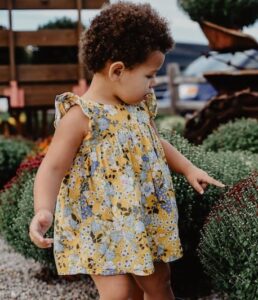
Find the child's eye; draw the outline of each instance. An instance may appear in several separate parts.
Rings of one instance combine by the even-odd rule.
[[[154,78],[154,75],[146,75],[146,78],[150,79]]]

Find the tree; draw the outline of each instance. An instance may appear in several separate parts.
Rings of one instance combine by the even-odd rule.
[[[39,64],[46,64],[50,63],[56,64],[61,63],[59,64],[66,63],[78,63],[78,46],[41,46],[35,48],[32,55],[32,63]],[[51,29],[73,29],[77,28],[77,21],[73,21],[67,17],[63,17],[53,21],[49,21],[49,22],[38,27],[38,30]],[[83,29],[85,28],[83,25]]]

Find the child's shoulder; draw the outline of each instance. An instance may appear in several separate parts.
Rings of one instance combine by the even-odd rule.
[[[79,100],[79,97],[74,94],[70,92],[66,92],[56,96],[55,100],[55,104],[56,112],[54,125],[55,129],[60,122],[61,126],[68,130],[72,127],[76,128],[79,134],[81,132],[87,135],[89,124],[89,118],[85,113],[83,109]]]

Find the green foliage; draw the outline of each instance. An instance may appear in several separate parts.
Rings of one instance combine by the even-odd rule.
[[[258,172],[242,182],[239,183],[221,199],[217,201],[217,205],[213,207],[208,219],[201,233],[201,240],[198,251],[201,260],[207,273],[213,280],[216,287],[221,291],[225,292],[229,295],[229,299],[258,299],[258,237],[258,220],[257,216],[258,198]]]
[[[248,119],[242,118],[240,119],[236,119],[235,121],[231,121],[225,124],[219,126],[217,130],[210,134],[204,141],[202,145],[207,150],[215,151],[216,152],[220,150],[233,150],[231,151],[242,150],[249,151],[253,153],[258,153],[258,120],[249,118]]]
[[[25,156],[33,149],[34,145],[34,143],[30,141],[26,140],[22,138],[6,138],[2,136],[0,136],[0,175],[1,173],[0,180],[0,190],[6,182],[13,176],[15,175],[15,172],[17,168]]]
[[[257,12],[258,10],[258,1],[256,0],[217,0],[178,0],[178,4],[185,10],[194,21],[202,21],[204,20],[212,22],[216,24],[231,28],[241,28],[253,24],[257,20],[258,16]]]
[[[0,230],[1,234],[10,245],[18,252],[29,258],[34,258],[35,260],[40,262],[54,272],[55,272],[55,267],[53,253],[53,249],[41,249],[37,247],[31,242],[28,234],[30,222],[34,214],[33,201],[33,186],[36,170],[32,171],[24,170],[17,179],[11,186],[0,193]],[[53,228],[52,226],[45,236],[53,237]]]
[[[164,131],[160,134],[166,139],[195,165],[204,170],[211,176],[221,181],[228,186],[233,185],[241,179],[246,177],[249,173],[258,168],[257,155],[252,156],[250,153],[225,151],[216,153],[212,152],[208,152],[201,146],[195,146],[190,144],[186,139],[175,133],[171,135],[168,131]],[[201,197],[189,184],[183,175],[176,173],[172,173],[174,185],[176,192],[177,202],[181,211],[181,224],[185,229],[187,235],[188,230],[194,230],[198,231],[202,226],[205,217],[220,194],[221,195],[225,190],[214,186],[209,187]]]
[[[164,115],[166,116],[158,116],[155,120],[156,126],[157,124],[157,129],[160,131],[166,130],[170,130],[172,134],[173,130],[181,135],[183,135],[183,131],[185,126],[185,118],[178,116]]]
[[[52,249],[39,249],[30,242],[28,235],[28,229],[29,223],[33,215],[33,183],[36,170],[28,172],[24,171],[17,181],[0,194],[0,229],[4,236],[12,246],[27,257],[32,257],[48,266],[54,270],[54,261],[52,255]],[[208,187],[203,196],[194,191],[183,175],[172,173],[179,213],[179,225],[180,235],[184,251],[184,257],[191,257],[191,261],[195,259],[199,261],[196,251],[200,238],[200,231],[202,228],[206,217],[209,213],[212,207],[224,190],[213,186]],[[254,158],[256,156],[243,152],[234,152],[228,151],[216,153],[212,152],[207,152],[204,147],[191,145],[188,141],[178,134],[169,130],[160,131],[160,136],[166,139],[197,166],[205,170],[212,176],[220,180],[227,185],[232,185],[239,181],[239,179],[244,178],[253,170],[258,167],[258,160]],[[196,277],[199,271],[193,268],[186,273],[192,272],[192,277]],[[192,284],[192,279],[191,282],[183,281],[183,289]],[[53,228],[46,234],[53,237]]]
[[[74,21],[69,18],[65,16],[64,17],[58,18],[57,17],[54,21],[50,21],[45,24],[38,26],[38,30],[47,29],[72,29],[77,28],[77,21]]]
[[[208,186],[203,195],[198,194],[189,184],[184,176],[177,173],[171,172],[176,195],[177,204],[179,213],[179,230],[184,252],[184,256],[174,267],[175,274],[185,272],[189,280],[184,279],[183,285],[180,290],[179,286],[182,282],[176,282],[175,285],[181,293],[192,288],[196,294],[199,297],[206,288],[209,293],[208,287],[211,286],[210,281],[207,276],[203,273],[201,264],[196,251],[200,238],[200,231],[203,227],[204,222],[212,207],[220,196],[225,192],[225,188],[220,188],[213,186]],[[249,153],[228,151],[215,153],[206,151],[202,146],[196,146],[192,145],[184,138],[178,134],[173,134],[169,131],[164,131],[159,134],[167,140],[179,151],[194,164],[205,171],[211,176],[219,180],[228,186],[232,186],[240,180],[248,176],[254,169],[258,169],[258,161],[256,156]],[[190,263],[193,265],[189,268]],[[195,283],[193,288],[193,281]]]

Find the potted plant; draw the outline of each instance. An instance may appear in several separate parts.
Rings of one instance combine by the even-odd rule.
[[[191,19],[198,22],[209,41],[211,49],[221,51],[228,51],[233,49],[236,47],[242,49],[258,48],[258,43],[252,37],[241,32],[241,29],[245,26],[251,25],[257,20],[258,2],[257,0],[252,0],[248,1],[242,0],[235,1],[229,0],[178,0],[179,6],[189,15]]]

